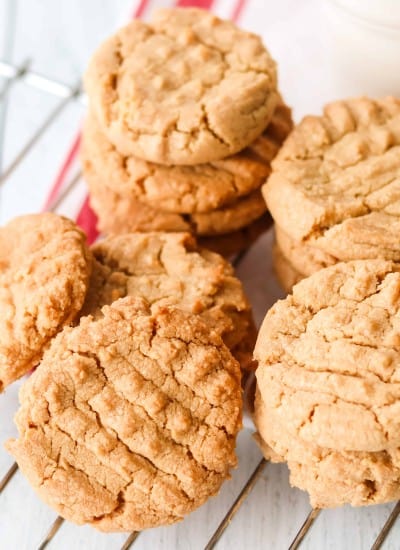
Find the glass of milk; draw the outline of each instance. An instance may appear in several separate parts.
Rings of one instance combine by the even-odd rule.
[[[400,96],[400,0],[325,0],[326,38],[335,78],[340,79],[340,88],[349,95],[368,95],[377,97],[388,95]]]

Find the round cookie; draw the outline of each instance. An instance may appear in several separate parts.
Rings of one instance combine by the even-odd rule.
[[[81,308],[85,298],[91,269],[91,256],[87,248],[85,236],[71,220],[49,213],[17,217],[0,229],[0,392],[12,382],[24,375],[38,363],[51,338],[65,325],[70,323]]]
[[[270,172],[270,163],[278,151],[281,144],[292,128],[291,113],[288,107],[281,102],[274,112],[272,120],[263,134],[245,150],[233,156],[211,163],[192,166],[166,166],[148,162],[133,156],[123,156],[103,133],[93,113],[89,113],[84,125],[81,155],[84,173],[93,171],[92,164],[96,167],[94,171],[100,174],[102,181],[106,181],[108,186],[121,195],[134,195],[139,201],[152,207],[156,204],[159,210],[175,213],[199,213],[217,209],[232,203],[241,197],[261,187]]]
[[[95,259],[92,278],[82,314],[99,314],[103,306],[127,295],[140,296],[153,306],[172,305],[201,316],[205,322],[220,334],[228,347],[240,360],[242,366],[246,367],[252,364],[252,354],[256,338],[250,305],[244,293],[242,284],[235,276],[232,266],[220,256],[207,250],[199,249],[194,238],[189,233],[134,233],[107,238],[94,245],[92,251]]]
[[[340,260],[364,259],[381,257],[385,259],[400,261],[400,165],[400,100],[390,97],[379,101],[366,98],[352,99],[327,105],[322,116],[307,116],[291,133],[272,164],[273,170],[263,191],[269,209],[276,222],[292,239],[320,249]]]
[[[145,301],[128,297],[103,308],[101,316],[81,318],[79,326],[66,328],[53,341],[38,368],[22,388],[20,395],[21,406],[16,416],[19,439],[7,441],[6,446],[39,496],[63,517],[79,524],[89,524],[103,531],[130,531],[174,523],[215,495],[237,461],[235,454],[236,436],[241,426],[241,391],[239,366],[219,337],[196,316],[168,307],[151,312]]]
[[[276,67],[260,38],[253,34],[240,30],[230,22],[221,20],[208,12],[196,9],[161,9],[156,11],[151,22],[133,21],[102,44],[92,58],[85,77],[85,87],[93,110],[107,136],[123,155],[132,155],[155,163],[192,165],[217,160],[242,150],[258,137],[268,125],[278,101]]]
[[[293,239],[282,229],[279,226],[275,225],[276,242],[283,255],[290,263],[294,269],[305,276],[311,275],[317,271],[336,263],[337,259],[324,251],[315,247],[310,246],[305,243]]]
[[[384,260],[361,260],[345,263],[340,263],[320,271],[295,285],[291,295],[275,304],[267,314],[259,333],[254,355],[259,364],[256,375],[262,398],[267,407],[273,407],[282,424],[306,444],[313,444],[338,451],[378,452],[400,446],[400,371],[398,367],[400,359],[399,315],[400,299],[400,265]]]
[[[294,285],[301,281],[305,276],[296,270],[296,269],[283,254],[279,246],[275,242],[272,249],[273,268],[279,283],[282,288],[286,293],[290,293]]]
[[[211,236],[230,233],[241,229],[262,217],[266,212],[266,206],[260,190],[256,190],[232,204],[220,209],[205,213],[187,214],[183,215],[175,213],[161,211],[137,200],[133,194],[121,195],[112,190],[99,174],[95,173],[93,168],[92,172],[85,171],[86,180],[90,193],[90,203],[98,218],[98,226],[101,232],[108,234],[121,234],[139,231],[190,231],[199,236]]]
[[[399,499],[400,461],[398,418],[399,397],[397,365],[400,351],[396,327],[398,314],[398,294],[400,286],[400,265],[377,260],[339,264],[321,271],[296,285],[291,296],[275,305],[267,315],[260,332],[255,352],[259,365],[257,376],[260,392],[256,400],[255,422],[259,433],[258,440],[266,457],[276,462],[287,461],[291,474],[292,484],[309,492],[312,505],[318,507],[330,507],[348,503],[355,505],[374,504]]]
[[[275,408],[266,406],[258,390],[256,394],[254,419],[258,432],[255,437],[265,457],[273,462],[288,462],[291,484],[308,492],[312,506],[316,508],[329,508],[348,504],[360,506],[389,502],[400,498],[400,449],[396,447],[386,451],[374,452],[350,451],[338,451],[318,446],[311,442],[306,443],[288,431],[287,427],[275,413]]]

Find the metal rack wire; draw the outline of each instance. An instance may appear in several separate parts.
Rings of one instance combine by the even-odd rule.
[[[5,83],[0,90],[0,103],[6,100],[16,82],[22,82],[29,86],[60,99],[52,111],[44,119],[36,131],[28,140],[10,163],[0,174],[0,186],[5,184],[16,168],[21,164],[43,135],[56,120],[67,106],[74,101],[86,102],[79,82],[72,85],[65,84],[31,70],[31,63],[28,59],[19,65],[15,65],[0,60],[0,77],[5,78]],[[238,496],[213,534],[206,545],[204,550],[212,550],[226,531],[244,502],[250,495],[252,490],[267,466],[267,462],[263,458],[258,464],[243,486]],[[303,524],[289,546],[289,550],[296,550],[308,535],[313,524],[322,511],[313,508],[305,519]],[[377,550],[381,548],[387,536],[400,514],[400,502],[398,502],[391,512],[372,546],[370,550]],[[47,210],[56,211],[69,196],[79,181],[81,176],[79,171],[63,186],[58,195],[47,206]],[[60,516],[54,521],[37,549],[43,550],[56,535],[64,521]],[[11,481],[19,466],[14,463],[0,480],[0,494]],[[141,533],[132,532],[121,546],[121,550],[129,550]],[[243,259],[244,255],[237,256],[233,264],[237,267]],[[0,127],[0,141],[5,129]]]

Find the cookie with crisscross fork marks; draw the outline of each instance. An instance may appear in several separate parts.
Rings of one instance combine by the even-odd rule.
[[[322,250],[337,260],[373,259],[378,258],[400,261],[400,99],[389,97],[381,100],[362,98],[339,101],[327,105],[322,116],[307,116],[290,134],[272,164],[273,170],[263,190],[268,207],[277,224],[292,239]]]
[[[241,401],[240,368],[218,335],[193,314],[168,307],[151,310],[144,300],[127,296],[104,308],[97,320],[90,316],[81,318],[79,326],[67,328],[53,340],[40,365],[20,391],[21,407],[16,417],[20,439],[8,441],[7,447],[38,494],[62,516],[79,524],[88,523],[104,531],[138,530],[177,521],[215,494],[236,464],[235,447],[236,435],[241,426]]]

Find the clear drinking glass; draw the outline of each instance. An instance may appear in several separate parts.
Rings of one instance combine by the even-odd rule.
[[[326,37],[333,69],[337,78],[341,80],[341,87],[348,95],[357,95],[364,94],[375,96],[394,95],[400,97],[400,0],[325,0]]]

